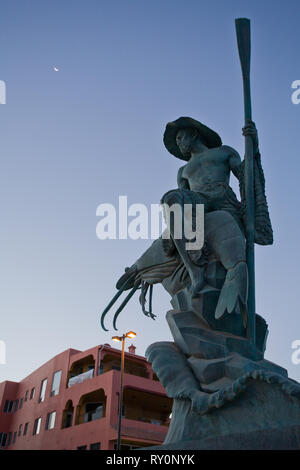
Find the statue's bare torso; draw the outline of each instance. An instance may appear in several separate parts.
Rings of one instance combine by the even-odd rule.
[[[198,192],[204,191],[207,184],[222,183],[229,184],[230,172],[231,170],[237,176],[238,171],[241,161],[237,152],[229,146],[222,146],[220,147],[207,149],[200,154],[192,156],[186,165],[180,168],[178,174],[178,183],[179,187]]]

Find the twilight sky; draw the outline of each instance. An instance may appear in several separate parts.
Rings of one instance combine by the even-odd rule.
[[[249,17],[252,23],[252,82],[253,118],[258,128],[267,195],[274,232],[274,246],[256,248],[257,312],[266,318],[270,328],[266,358],[287,368],[291,377],[300,380],[300,365],[293,365],[291,343],[300,338],[299,301],[299,209],[300,183],[299,137],[300,105],[291,104],[291,83],[300,78],[298,50],[300,4],[298,0],[226,0],[185,0],[85,0],[2,0],[0,20],[0,77],[7,85],[7,105],[0,105],[1,132],[0,147],[1,160],[0,179],[1,227],[0,340],[6,341],[7,365],[0,365],[0,380],[20,380],[55,355],[70,347],[81,350],[110,341],[114,330],[104,334],[99,325],[100,313],[115,292],[115,283],[126,266],[130,266],[152,242],[145,240],[99,240],[96,236],[96,208],[101,203],[117,204],[119,195],[128,195],[128,203],[158,203],[162,194],[176,186],[176,175],[181,162],[169,154],[161,142],[165,124],[183,115],[200,120],[220,133],[224,143],[235,148],[243,155],[243,109],[242,82],[235,35],[234,18]],[[142,354],[151,342],[172,339],[164,315],[170,307],[169,297],[160,286],[154,286],[154,311],[158,316],[155,322],[143,316],[136,295],[119,317],[119,333],[135,329],[137,353]]]

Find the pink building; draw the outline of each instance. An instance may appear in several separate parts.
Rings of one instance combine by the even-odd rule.
[[[79,449],[97,449],[110,450],[114,449],[117,437],[117,421],[120,374],[121,351],[106,344],[95,347],[83,352],[73,349],[69,349],[54,357],[20,382],[3,381],[0,385],[0,449],[18,450]],[[168,430],[169,418],[172,407],[172,400],[167,397],[153,370],[144,357],[136,355],[134,346],[129,346],[129,352],[125,352],[125,364],[122,421],[122,448],[145,447],[162,443]]]

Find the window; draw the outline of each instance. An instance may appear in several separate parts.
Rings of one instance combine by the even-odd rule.
[[[4,413],[11,413],[13,408],[14,401],[12,400],[6,400],[4,407]]]
[[[7,433],[0,433],[0,447],[2,447],[6,446],[7,437]]]
[[[87,403],[85,406],[84,422],[89,422],[97,419],[102,418],[103,414],[103,404],[101,403],[96,403],[98,402],[94,403]]]
[[[41,383],[40,394],[39,398],[39,402],[43,402],[45,397],[46,390],[47,384],[47,379],[44,379]]]
[[[86,450],[87,448],[87,446],[86,445],[82,445],[82,446],[77,447],[77,450]]]
[[[151,424],[162,425],[162,421],[158,419],[150,419]]]
[[[23,398],[21,398],[20,401],[19,409],[21,409],[23,405]]]
[[[22,424],[19,425],[18,436],[20,436],[22,432]]]
[[[67,428],[72,426],[73,417],[73,413],[72,411],[68,411],[67,410],[65,419],[65,423],[64,427]]]
[[[25,394],[24,402],[25,400],[25,403],[28,399],[28,395],[29,393],[28,389]]]
[[[17,399],[14,403],[14,407],[13,411],[16,412],[18,410],[19,404],[19,400]]]
[[[132,450],[140,448],[141,446],[132,445],[128,444],[121,444],[120,449],[121,450]],[[114,450],[117,450],[117,443],[114,443]]]
[[[12,434],[12,432],[9,432],[8,437],[6,444],[6,446],[9,446],[11,442]]]
[[[16,442],[17,432],[14,432],[13,439],[13,444]]]
[[[73,404],[71,400],[69,400],[66,404],[64,410],[63,409],[62,424],[62,429],[65,428],[71,427],[73,422],[73,415],[74,409]]]
[[[46,424],[46,430],[53,429],[55,424],[56,412],[55,410],[54,412],[52,412],[47,415]]]
[[[100,450],[101,447],[100,442],[95,443],[91,444],[90,445],[90,450]]]
[[[34,423],[33,434],[34,435],[35,435],[39,434],[41,425],[41,417],[40,417],[36,419]]]
[[[52,385],[51,389],[50,396],[53,396],[58,395],[59,391],[60,384],[62,371],[61,370],[56,372],[53,375]]]
[[[23,434],[24,436],[28,434],[27,433],[29,424],[27,421],[27,424],[26,422],[24,426],[24,430]]]
[[[35,388],[32,388],[31,391],[30,396],[30,400],[34,398],[35,392]]]

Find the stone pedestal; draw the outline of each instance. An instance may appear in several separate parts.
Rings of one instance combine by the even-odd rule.
[[[263,356],[265,345],[266,325],[263,319],[258,324],[262,328],[260,344],[255,347],[244,337],[236,335],[230,332],[213,330],[195,311],[172,310],[167,313],[167,319],[175,342],[161,342],[150,345],[146,352],[146,356],[166,390],[168,396],[174,398],[171,423],[163,446],[155,448],[168,449],[300,449],[300,384],[288,378],[286,370],[270,361],[265,360]]]
[[[181,400],[175,399],[172,414],[172,421],[163,448],[170,449],[186,449],[190,448],[201,449],[300,449],[300,401],[299,396],[293,396],[286,393],[283,384],[268,383],[260,379],[253,379],[250,374],[245,381],[245,388],[238,395],[234,396],[221,407],[212,409],[208,413],[201,415],[192,409],[191,400]]]

